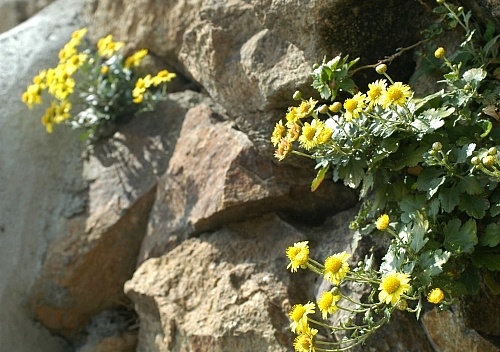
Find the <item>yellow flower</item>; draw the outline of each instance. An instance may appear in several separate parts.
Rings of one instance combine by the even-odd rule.
[[[114,42],[112,39],[112,35],[109,35],[100,39],[99,40],[97,45],[98,49],[98,54],[103,57],[108,58],[110,58],[116,51],[120,49],[124,46],[124,42]]]
[[[317,141],[319,145],[326,143],[331,139],[333,132],[331,128],[325,127],[323,124],[323,127],[317,135]]]
[[[403,84],[400,82],[395,82],[384,92],[380,98],[379,104],[385,109],[392,105],[399,105],[399,106],[403,105],[412,94],[410,86]]]
[[[329,110],[334,113],[336,113],[340,111],[342,107],[342,104],[339,102],[334,102],[333,104],[329,106]]]
[[[125,68],[129,68],[139,66],[141,61],[146,57],[148,53],[148,49],[141,49],[125,59],[124,66]]]
[[[437,59],[441,59],[441,58],[445,57],[446,53],[445,49],[442,47],[438,47],[440,48],[437,48],[434,54],[434,55]]]
[[[87,58],[87,54],[81,53],[80,54],[74,55],[67,60],[66,63],[66,71],[69,75],[73,75],[85,62]]]
[[[300,136],[301,132],[302,129],[300,125],[296,123],[286,123],[287,127],[289,128],[287,134],[287,139],[291,142],[297,141]]]
[[[388,215],[387,214],[383,214],[376,220],[375,225],[377,229],[381,231],[385,231],[389,226],[390,220]]]
[[[41,93],[41,89],[40,85],[35,83],[35,84],[30,85],[28,86],[26,91],[22,94],[22,100],[31,110],[35,104],[41,104],[42,102]]]
[[[175,73],[171,73],[167,70],[162,70],[157,73],[157,75],[151,78],[151,84],[152,82],[153,86],[157,86],[163,83],[165,83],[170,82],[174,77],[175,79],[176,75]]]
[[[319,144],[321,144],[326,142],[331,135],[327,135],[328,133],[324,134],[321,136],[323,130],[326,128],[323,122],[317,119],[313,119],[312,123],[305,122],[302,128],[302,132],[299,138],[300,145],[306,150],[310,150]],[[320,135],[321,137],[321,143],[319,139]]]
[[[77,51],[72,42],[68,43],[60,50],[58,55],[59,59],[59,63],[64,63],[71,57],[75,55],[76,55]]]
[[[379,294],[379,300],[387,304],[391,303],[393,306],[397,303],[402,295],[408,291],[410,279],[408,274],[404,273],[391,272],[383,277],[379,289],[381,291]]]
[[[293,244],[295,245],[287,248],[286,253],[287,257],[289,258],[290,262],[287,267],[287,269],[290,268],[292,272],[296,272],[299,267],[304,269],[308,266],[306,265],[309,259],[309,252],[308,241],[298,242]]]
[[[347,121],[351,121],[353,117],[354,118],[358,118],[361,112],[366,105],[365,102],[366,95],[362,94],[359,92],[351,98],[350,99],[346,99],[343,106],[344,106],[345,112],[344,117],[345,117]]]
[[[314,109],[317,103],[317,101],[311,98],[309,100],[305,100],[301,102],[301,103],[298,108],[297,106],[296,113],[296,118],[299,119],[304,118],[310,116],[310,115]]]
[[[279,122],[277,122],[274,129],[271,137],[271,141],[274,147],[275,147],[279,144],[280,140],[284,137],[287,131],[286,127],[283,124],[281,119]]]
[[[288,156],[292,150],[292,145],[290,139],[286,137],[280,140],[276,150],[274,154],[274,157],[281,161],[282,160]]]
[[[72,33],[72,39],[73,39],[79,42],[85,36],[87,32],[87,28],[82,28],[78,30],[77,30]]]
[[[109,71],[109,66],[105,65],[102,65],[100,71],[100,72],[102,75],[106,75]]]
[[[138,79],[132,92],[132,96],[134,97],[134,103],[138,103],[142,102],[143,96],[146,91],[152,84],[152,80],[151,75],[147,75],[147,76]]]
[[[137,104],[139,104],[143,102],[144,98],[144,94],[139,94],[133,98],[133,102]]]
[[[375,105],[379,103],[380,98],[385,91],[386,89],[386,81],[385,79],[381,79],[369,84],[368,85],[367,99],[366,99],[369,104],[369,107],[373,107]]]
[[[46,127],[46,132],[50,134],[51,133],[53,132],[54,118],[57,106],[56,102],[52,101],[51,105],[47,108],[44,115],[42,116],[41,121],[42,125]]]
[[[442,290],[439,288],[435,288],[430,291],[427,296],[427,300],[431,303],[436,304],[438,304],[442,302],[444,298],[444,294]]]
[[[287,126],[289,122],[290,123],[294,124],[298,121],[297,108],[298,107],[289,107],[286,116],[287,122]]]
[[[306,331],[296,337],[293,344],[295,352],[315,352],[314,339],[315,336],[318,332],[318,330],[311,328],[307,328]]]
[[[71,117],[70,113],[71,107],[71,103],[67,101],[62,101],[60,104],[55,106],[54,109],[53,114],[54,112],[53,121],[54,123],[59,124],[65,121]]]
[[[324,268],[324,278],[329,281],[335,285],[339,284],[350,270],[349,263],[348,265],[347,260],[351,255],[344,251],[340,253],[330,256],[325,259]]]
[[[289,315],[292,321],[290,325],[291,331],[294,333],[302,333],[307,331],[308,327],[307,314],[314,314],[315,310],[315,303],[309,302],[304,305],[300,304],[297,304],[293,306],[291,311],[290,311]]]
[[[340,299],[341,297],[339,294],[335,295],[331,292],[329,291],[325,291],[321,296],[317,302],[318,307],[321,313],[322,313],[322,317],[325,321],[327,318],[328,314],[332,314],[336,312],[339,308],[336,304]]]

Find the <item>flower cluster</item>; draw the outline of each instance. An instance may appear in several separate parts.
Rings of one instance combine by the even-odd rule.
[[[365,339],[386,323],[394,310],[409,310],[407,301],[413,301],[418,300],[418,295],[414,295],[410,285],[411,279],[409,273],[393,271],[382,273],[367,266],[357,267],[352,271],[348,261],[351,255],[345,252],[330,255],[321,263],[309,257],[308,241],[301,241],[286,249],[287,256],[290,262],[288,266],[293,273],[299,268],[308,269],[330,283],[331,289],[320,293],[316,302],[310,302],[294,305],[289,314],[291,322],[290,327],[291,331],[297,335],[294,344],[295,350],[299,352],[308,352],[317,350],[324,350],[333,351],[351,348],[365,341]],[[349,282],[356,282],[367,286],[371,291],[368,302],[358,302],[344,293],[343,286]],[[347,334],[340,341],[333,342],[317,338],[318,329],[325,328],[335,333],[343,332]],[[444,292],[439,288],[435,288],[428,293],[428,301],[435,304],[441,303],[444,299]],[[339,311],[347,312],[349,317],[338,326],[330,325],[329,318]],[[314,317],[317,308],[321,314],[322,321]],[[371,299],[378,291],[378,302]],[[361,324],[356,317],[361,316]]]
[[[296,351],[327,351],[345,350],[364,342],[368,336],[388,322],[392,313],[397,310],[410,312],[419,317],[425,301],[445,310],[465,294],[475,294],[485,286],[498,293],[494,277],[500,269],[500,158],[500,111],[498,102],[500,65],[497,60],[500,36],[473,23],[471,15],[443,0],[439,0],[437,9],[443,28],[431,30],[434,34],[458,27],[466,31],[465,40],[451,56],[438,42],[439,36],[431,37],[425,45],[427,63],[443,73],[442,90],[419,97],[409,85],[392,80],[385,63],[363,67],[375,69],[382,77],[370,83],[364,91],[355,86],[351,73],[363,68],[351,69],[359,61],[340,56],[313,67],[313,86],[319,92],[319,98],[303,98],[299,91],[292,96],[299,104],[288,109],[284,119],[277,122],[271,137],[277,159],[282,160],[293,155],[310,158],[316,162],[317,175],[312,182],[311,190],[315,191],[328,176],[358,190],[361,202],[360,211],[349,227],[364,236],[388,236],[389,244],[382,258],[367,257],[355,266],[349,263],[350,256],[346,251],[329,256],[321,263],[311,258],[307,241],[299,242],[287,249],[290,270],[309,269],[331,285],[331,289],[319,294],[316,302],[295,306],[290,313],[292,331],[297,334],[294,345]],[[351,282],[364,286],[369,294],[364,302],[348,296],[344,285]],[[338,342],[325,341],[318,332],[324,328],[342,336]],[[335,325],[330,325],[331,319],[338,311],[346,311],[352,317]],[[322,319],[314,317],[318,312]]]
[[[44,69],[38,73],[22,95],[22,101],[31,109],[36,105],[44,103],[42,97],[46,93],[52,100],[42,117],[41,121],[48,133],[52,133],[55,125],[65,123],[75,128],[85,128],[85,137],[98,138],[108,126],[114,123],[118,123],[140,110],[149,110],[153,109],[153,103],[165,95],[166,83],[171,81],[176,75],[165,70],[158,72],[155,76],[147,75],[143,77],[138,77],[137,68],[148,53],[146,49],[140,50],[125,58],[121,53],[124,43],[114,41],[111,34],[98,40],[97,50],[80,49],[87,31],[85,27],[74,32],[69,40],[59,52],[59,62],[54,68]]]

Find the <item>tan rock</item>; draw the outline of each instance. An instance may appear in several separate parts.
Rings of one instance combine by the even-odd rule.
[[[451,311],[439,312],[435,309],[424,314],[422,320],[429,339],[436,352],[459,352],[463,351],[478,352],[498,352],[500,349],[485,339],[475,331],[466,327],[462,319]]]
[[[287,213],[307,221],[318,220],[325,216],[347,208],[355,204],[356,197],[353,191],[327,180],[316,193],[310,192],[310,182],[314,175],[307,170],[293,167],[278,166],[271,160],[258,154],[249,138],[243,133],[237,130],[233,122],[227,121],[204,104],[191,109],[187,114],[177,144],[166,173],[159,183],[157,196],[148,227],[148,232],[143,244],[139,258],[140,263],[151,256],[159,256],[187,237],[231,223],[240,221],[270,212],[278,212]]]

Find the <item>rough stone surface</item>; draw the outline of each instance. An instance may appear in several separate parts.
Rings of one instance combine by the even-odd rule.
[[[290,241],[302,239],[302,234],[274,216],[254,219],[185,241],[170,252],[161,257],[147,260],[138,269],[131,280],[126,283],[125,292],[134,301],[140,320],[138,351],[282,351],[289,351],[293,337],[287,330],[289,323],[284,313],[291,308],[288,295],[289,277],[285,272],[286,262],[283,254]]]
[[[55,0],[0,0],[0,12],[2,15],[2,20],[0,23],[0,33],[4,32],[16,26],[34,15],[42,9],[47,6]]]
[[[247,136],[240,131],[236,130],[233,122],[227,121],[204,104],[191,109],[187,114],[179,138],[183,142],[177,144],[166,173],[159,183],[155,206],[151,214],[149,228],[140,256],[141,261],[149,257],[160,255],[183,239],[201,232],[218,228],[224,224],[235,222],[270,212],[284,212],[305,220],[316,220],[354,205],[357,198],[350,189],[326,181],[316,193],[310,192],[310,182],[312,174],[302,169],[278,166],[268,158],[260,156]]]
[[[480,352],[498,352],[500,349],[482,337],[474,330],[467,328],[459,315],[451,311],[439,312],[435,309],[424,314],[422,321],[430,341],[437,352],[458,352],[463,351]]]
[[[81,175],[82,169],[80,155],[82,146],[76,134],[69,131],[56,131],[53,136],[47,136],[40,123],[41,109],[30,111],[23,105],[20,98],[27,85],[40,68],[54,65],[58,52],[73,30],[82,25],[78,18],[84,1],[63,1],[52,4],[36,16],[0,36],[0,78],[4,85],[0,93],[0,314],[0,345],[2,350],[19,352],[44,351],[56,352],[65,350],[67,344],[60,339],[52,336],[40,325],[33,322],[31,313],[26,306],[28,291],[36,276],[48,245],[62,236],[62,225],[66,220],[64,214],[74,200],[73,190],[84,187]]]
[[[80,212],[67,214],[69,219],[64,225],[65,236],[49,247],[38,278],[33,287],[32,305],[35,312],[36,319],[55,332],[68,336],[80,330],[92,316],[104,309],[116,306],[123,296],[122,288],[125,281],[131,277],[136,265],[136,260],[145,231],[150,210],[154,200],[156,180],[164,172],[183,118],[190,105],[203,101],[201,94],[187,91],[171,95],[157,107],[156,113],[142,114],[123,126],[112,136],[95,144],[83,164],[83,177],[88,186],[87,191],[82,196]]]

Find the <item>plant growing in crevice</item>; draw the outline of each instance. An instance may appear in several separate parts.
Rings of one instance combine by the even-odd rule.
[[[389,321],[393,311],[400,310],[411,312],[418,318],[425,300],[445,310],[463,295],[476,294],[483,282],[495,293],[500,293],[500,285],[493,279],[500,268],[500,179],[500,115],[496,104],[500,92],[498,50],[498,37],[490,25],[483,31],[472,22],[470,12],[441,0],[437,12],[449,28],[460,28],[464,33],[464,42],[450,55],[439,45],[434,46],[434,57],[439,61],[443,79],[439,81],[446,88],[418,98],[409,85],[392,80],[385,63],[374,66],[381,78],[370,84],[365,92],[357,89],[351,74],[357,61],[340,56],[316,66],[312,72],[313,84],[322,99],[304,98],[299,91],[293,95],[300,105],[289,108],[284,119],[276,124],[270,141],[276,146],[275,157],[281,160],[293,154],[309,158],[316,162],[317,175],[310,188],[315,191],[327,175],[359,191],[361,202],[360,211],[349,227],[365,236],[388,235],[390,243],[379,267],[374,267],[374,257],[368,256],[351,268],[348,253],[335,253],[321,262],[310,257],[308,241],[297,242],[287,250],[290,270],[308,269],[330,282],[331,289],[321,294],[316,303],[296,304],[290,313],[292,331],[297,334],[294,345],[296,351],[343,351],[365,342],[367,338]],[[364,285],[370,293],[365,301],[356,300],[345,293],[344,285],[349,282]],[[340,310],[346,310],[351,317],[332,326],[328,318]],[[318,329],[325,329],[342,337],[335,341],[321,339]],[[434,28],[427,46],[439,40],[440,30]],[[340,91],[351,95],[343,101],[336,100]],[[312,317],[318,309],[322,318]]]
[[[83,138],[97,139],[108,133],[108,129],[114,124],[126,121],[138,111],[152,110],[155,103],[165,95],[167,85],[176,75],[164,69],[155,75],[149,74],[141,77],[138,68],[149,52],[144,48],[127,57],[121,53],[124,43],[113,41],[112,34],[98,40],[97,49],[82,48],[87,29],[83,28],[73,32],[70,39],[60,51],[58,64],[54,68],[44,69],[38,73],[22,95],[22,101],[31,109],[45,100],[44,96],[48,96],[51,101],[41,119],[48,133],[52,133],[55,125],[66,124],[77,129],[84,129]]]

